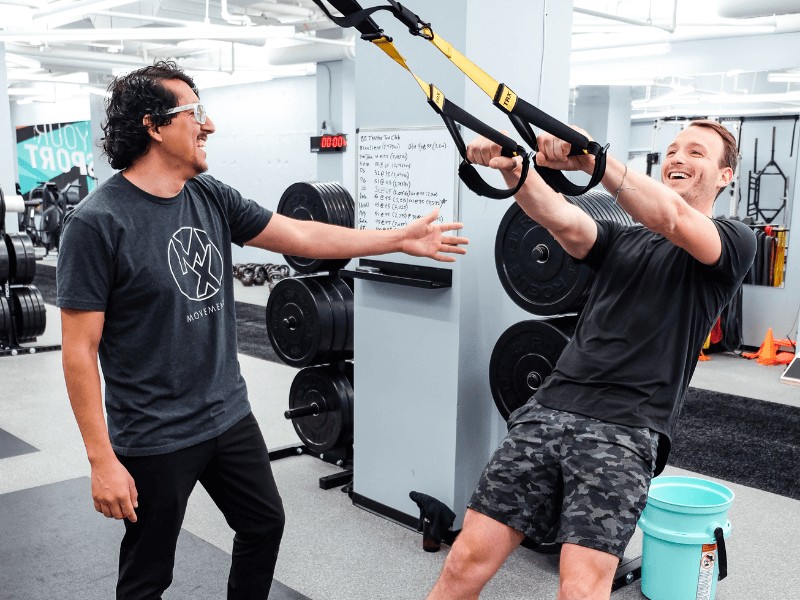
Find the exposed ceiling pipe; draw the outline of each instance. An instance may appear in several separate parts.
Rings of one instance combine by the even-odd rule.
[[[321,11],[316,11],[299,6],[277,3],[279,2],[263,1],[258,4],[258,8],[263,10],[263,12],[278,15],[293,16],[310,19],[322,14]]]
[[[573,12],[624,23],[639,26],[653,27],[664,30],[670,33],[674,32],[676,28],[677,12],[677,0],[673,0],[673,8],[672,23],[668,26],[660,25],[651,21],[643,21],[624,17],[614,14],[585,9],[580,7],[573,7]]]
[[[200,25],[203,21],[190,21],[183,19],[179,19],[153,16],[144,14],[122,12],[120,11],[100,10],[91,12],[92,15],[105,16],[115,18],[129,19],[139,21],[143,21],[151,23],[170,24],[182,26],[192,26],[196,24]]]
[[[763,16],[793,14],[800,13],[800,7],[797,0],[719,0],[717,11],[721,17],[734,18],[750,18]]]
[[[236,25],[248,26],[252,25],[251,19],[246,15],[234,15],[228,12],[228,4],[227,0],[221,0],[221,17],[228,23]]]
[[[269,64],[277,66],[336,61],[341,60],[353,60],[355,57],[355,50],[354,45],[301,45],[290,47],[271,50],[268,54],[268,60]]]

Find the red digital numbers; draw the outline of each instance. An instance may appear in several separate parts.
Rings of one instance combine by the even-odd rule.
[[[347,143],[346,139],[344,135],[323,135],[320,141],[320,149],[341,149],[346,147]]]

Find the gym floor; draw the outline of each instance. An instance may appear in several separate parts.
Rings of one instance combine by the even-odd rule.
[[[117,548],[123,527],[94,512],[90,495],[89,467],[64,387],[59,350],[0,358],[0,597],[4,600],[84,599],[113,597]],[[446,545],[440,553],[422,552],[420,533],[354,506],[340,489],[321,490],[318,484],[319,477],[339,472],[339,468],[307,455],[274,460],[273,469],[286,506],[287,524],[271,600],[424,599],[437,576],[447,552]],[[729,577],[718,585],[718,600],[788,600],[800,597],[800,574],[796,566],[800,550],[800,500],[720,480],[737,494],[729,515],[734,530],[728,541]],[[202,488],[198,486],[191,498],[179,544],[175,580],[165,598],[222,599],[233,534]],[[800,389],[779,382],[782,367],[767,367],[734,356],[714,354],[712,360],[699,364],[691,386],[799,407]],[[239,358],[255,414],[271,449],[299,443],[291,424],[283,418],[288,392],[297,369],[240,354]],[[483,600],[554,599],[558,580],[557,556],[539,554],[520,547],[482,593]],[[59,310],[47,304],[47,329],[36,345],[60,344]],[[246,288],[236,281],[237,301],[266,305],[267,287]],[[613,593],[612,599],[641,599],[639,580]],[[625,557],[640,556],[641,533],[638,529]],[[669,466],[665,474],[695,474]],[[762,441],[767,452],[771,440]]]

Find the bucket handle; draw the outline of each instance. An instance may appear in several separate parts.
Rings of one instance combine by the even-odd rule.
[[[717,527],[714,531],[714,536],[717,543],[718,551],[718,581],[724,580],[727,576],[727,555],[722,527]]]

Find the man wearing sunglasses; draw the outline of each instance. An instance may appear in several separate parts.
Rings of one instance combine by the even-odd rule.
[[[172,62],[160,62],[115,79],[109,87],[103,145],[112,167],[120,170],[80,203],[66,220],[57,269],[58,305],[61,309],[63,361],[67,390],[90,460],[94,507],[108,518],[124,519],[125,534],[121,544],[117,593],[119,599],[159,598],[171,582],[175,549],[189,495],[199,480],[235,531],[228,587],[228,599],[267,599],[284,524],[283,507],[272,475],[265,441],[252,414],[238,364],[232,276],[231,243],[252,245],[283,254],[319,258],[341,258],[397,252],[451,262],[467,240],[446,233],[461,227],[459,223],[438,224],[436,211],[397,231],[358,230],[293,219],[269,211],[208,175],[205,145],[216,127],[200,102],[193,81]],[[98,355],[105,383],[107,422],[104,418]]]

